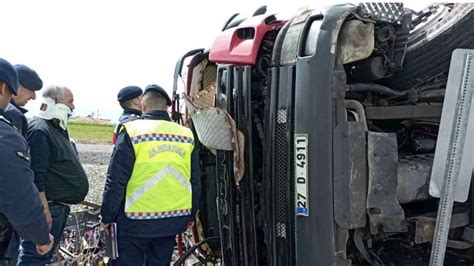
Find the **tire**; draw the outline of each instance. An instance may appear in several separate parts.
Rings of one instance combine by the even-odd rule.
[[[452,51],[458,48],[474,49],[474,3],[462,3],[460,4],[455,4],[449,7],[445,6],[439,6],[437,10],[444,13],[432,16],[436,18],[435,22],[432,20],[422,26],[418,27],[411,31],[408,41],[407,50],[404,62],[404,66],[402,69],[383,81],[384,85],[397,90],[407,90],[424,83],[435,77],[448,73]]]

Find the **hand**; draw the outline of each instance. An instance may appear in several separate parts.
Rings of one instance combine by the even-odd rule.
[[[104,232],[108,235],[110,235],[110,228],[109,230],[110,224],[107,224],[101,223],[101,227]]]
[[[49,235],[49,243],[44,245],[36,245],[36,250],[39,255],[44,255],[49,252],[52,248],[54,243],[54,238],[50,233]]]
[[[49,210],[49,208],[45,208],[44,211],[46,217],[47,223],[48,224],[50,231],[52,226],[52,220],[53,222],[51,214]]]

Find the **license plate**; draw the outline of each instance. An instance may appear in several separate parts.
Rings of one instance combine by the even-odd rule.
[[[295,161],[295,183],[296,191],[295,195],[296,211],[296,216],[309,216],[308,195],[308,172],[307,168],[308,148],[308,134],[295,134]]]

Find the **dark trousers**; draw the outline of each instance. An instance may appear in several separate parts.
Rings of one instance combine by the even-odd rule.
[[[17,261],[19,253],[20,237],[17,232],[13,230],[11,233],[9,242],[7,247],[2,250],[6,254],[0,255],[0,266],[12,266],[17,265]]]
[[[57,204],[49,204],[49,208],[51,213],[52,219],[52,226],[50,232],[54,237],[54,245],[50,252],[42,256],[36,253],[36,245],[32,242],[21,240],[20,255],[18,261],[18,265],[25,265],[32,266],[50,264],[48,263],[54,262],[53,256],[57,248],[67,221],[68,216],[70,212],[70,207],[65,205]]]
[[[123,236],[119,235],[117,240],[118,242],[118,254],[119,256],[117,260],[113,261],[111,265],[131,266],[135,265],[158,266],[170,266],[172,255],[175,244],[175,236],[155,238],[139,238]]]

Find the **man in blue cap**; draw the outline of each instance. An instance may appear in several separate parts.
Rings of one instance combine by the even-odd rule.
[[[198,152],[194,147],[194,137],[191,130],[171,121],[167,109],[171,104],[171,100],[164,89],[156,85],[150,85],[145,90],[143,97],[143,113],[141,118],[123,124],[123,128],[118,136],[108,169],[101,210],[102,226],[107,231],[112,222],[117,222],[118,258],[112,265],[150,265],[159,266],[170,265],[171,258],[175,244],[176,235],[185,231],[189,223],[193,220],[199,205],[200,192],[201,188]]]
[[[117,137],[123,123],[134,120],[140,117],[142,113],[142,94],[143,92],[141,88],[137,86],[127,86],[120,90],[117,96],[117,101],[118,99],[120,105],[124,111],[120,117],[117,125],[114,131],[113,140],[114,145]]]
[[[46,218],[37,188],[33,183],[33,173],[30,167],[30,158],[28,145],[26,141],[13,127],[7,118],[8,116],[4,110],[7,106],[13,95],[17,95],[18,89],[18,76],[15,70],[11,64],[5,60],[0,58],[0,170],[0,265],[10,265],[6,260],[15,257],[19,247],[10,243],[11,235],[17,233],[22,237],[36,244],[36,252],[41,255],[45,254],[51,250],[53,239],[50,234]]]
[[[142,103],[141,105],[142,97],[143,92],[141,88],[137,86],[127,86],[119,91],[117,98],[121,107],[124,109],[123,114],[120,116],[119,121],[120,123],[124,123],[132,119],[132,120],[140,117],[142,113]]]
[[[17,95],[13,96],[11,101],[5,111],[9,116],[12,123],[21,134],[26,138],[28,127],[28,123],[26,118],[24,114],[28,111],[23,108],[29,100],[33,100],[36,99],[36,94],[35,92],[40,90],[43,86],[43,82],[39,76],[35,71],[28,67],[24,65],[14,65],[15,68],[18,74],[19,80],[19,87]]]

